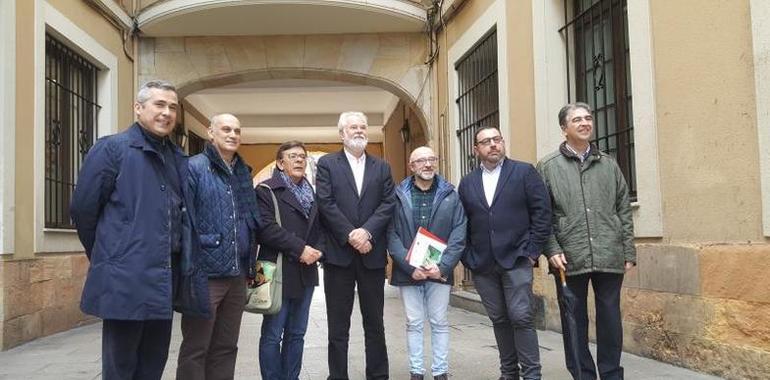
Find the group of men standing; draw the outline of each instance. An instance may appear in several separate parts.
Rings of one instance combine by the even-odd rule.
[[[575,378],[596,379],[596,366],[588,350],[587,283],[595,288],[597,315],[598,371],[601,379],[622,379],[620,293],[624,272],[635,265],[632,222],[626,182],[614,160],[589,143],[593,127],[590,106],[580,103],[566,105],[558,114],[565,140],[558,151],[544,158],[537,166],[506,158],[505,142],[498,128],[482,127],[475,132],[473,149],[481,165],[461,180],[457,189],[437,172],[439,158],[429,146],[415,149],[408,160],[412,174],[395,186],[388,163],[367,153],[367,118],[360,112],[343,112],[338,125],[344,148],[319,159],[315,195],[303,179],[305,147],[297,142],[279,148],[273,183],[284,190],[303,227],[300,235],[273,221],[268,195],[257,196],[251,183],[250,168],[238,154],[241,127],[236,117],[225,113],[212,118],[205,152],[188,160],[169,137],[176,123],[178,101],[175,88],[169,82],[153,81],[140,88],[134,108],[138,121],[124,132],[99,140],[87,154],[72,201],[71,213],[91,263],[82,297],[82,311],[103,318],[103,378],[108,379],[160,379],[168,356],[173,309],[182,313],[182,336],[177,377],[181,379],[233,379],[246,285],[253,278],[258,243],[290,252],[284,259],[304,265],[296,272],[307,290],[296,290],[297,298],[287,302],[293,314],[265,320],[259,354],[281,369],[268,376],[278,379],[298,378],[310,296],[319,279],[306,269],[323,262],[328,328],[328,379],[348,379],[348,342],[356,290],[364,329],[367,379],[389,379],[389,366],[383,317],[385,274],[388,253],[394,262],[390,283],[398,287],[405,311],[411,380],[424,379],[423,328],[427,319],[431,328],[432,376],[437,380],[448,379],[449,327],[447,313],[455,266],[460,261],[472,271],[474,283],[493,326],[500,357],[501,380],[542,378],[538,342],[533,319],[533,268],[544,253],[552,269],[567,271],[567,285],[579,298],[576,312],[579,362],[567,356],[567,367]],[[424,228],[448,244],[437,264],[416,267],[409,264],[407,254],[419,228]],[[296,343],[287,349],[289,334]],[[277,347],[283,333],[283,352]]]

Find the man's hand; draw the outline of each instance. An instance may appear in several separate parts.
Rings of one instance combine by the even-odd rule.
[[[633,262],[627,261],[625,263],[625,272],[627,272],[635,267],[637,265]]]
[[[566,271],[566,267],[567,261],[565,255],[562,253],[551,256],[548,260],[551,266],[557,269],[560,269]]]
[[[369,232],[362,228],[358,228],[351,231],[348,236],[348,240],[349,244],[355,248],[360,251],[360,249],[364,244],[364,243],[369,241],[370,237]]]
[[[307,265],[311,265],[318,261],[322,255],[322,252],[310,246],[306,245],[304,248],[302,253],[299,258],[300,262]]]
[[[364,244],[359,247],[354,247],[359,253],[363,255],[367,254],[371,251],[373,247],[371,243],[372,242],[366,241]]]
[[[417,268],[413,271],[412,275],[412,279],[419,281],[424,280],[428,278],[425,271],[421,268]]]
[[[433,279],[440,280],[441,278],[441,273],[438,267],[435,264],[428,267],[424,267],[423,270],[425,274],[428,278]]]

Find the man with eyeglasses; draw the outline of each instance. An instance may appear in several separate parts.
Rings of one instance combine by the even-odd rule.
[[[427,316],[431,330],[432,366],[431,370],[434,380],[447,380],[448,373],[449,328],[447,314],[453,280],[453,271],[465,249],[466,227],[466,218],[457,193],[452,185],[437,173],[438,158],[430,147],[420,147],[411,152],[409,167],[413,175],[404,179],[396,189],[396,211],[388,229],[388,250],[394,263],[390,284],[399,288],[407,319],[406,328],[411,380],[423,380],[425,371],[423,361],[423,327]],[[439,262],[416,266],[410,264],[407,256],[420,226],[447,243]]]
[[[565,329],[563,336],[567,368],[575,378],[597,379],[597,368],[601,379],[623,379],[624,374],[620,362],[623,338],[620,298],[624,274],[635,266],[636,256],[634,243],[633,220],[627,183],[615,159],[592,144],[593,118],[590,106],[584,103],[576,103],[563,106],[558,115],[559,123],[565,138],[557,150],[541,160],[537,166],[550,192],[553,208],[553,233],[545,245],[544,254],[548,257],[551,268],[567,272],[566,285],[577,297],[577,304],[572,311],[576,318],[578,348],[571,348],[571,331]],[[593,289],[596,313],[597,360],[595,364],[588,346],[588,324],[587,299],[589,281]],[[575,363],[572,355],[573,349],[579,353],[579,363]],[[560,279],[556,275],[557,291],[561,291]]]
[[[240,328],[246,293],[247,276],[253,279],[256,249],[256,238],[259,218],[256,194],[252,188],[251,169],[237,152],[241,142],[241,126],[239,120],[231,114],[220,114],[212,117],[208,131],[209,142],[202,153],[190,158],[190,186],[196,212],[196,221],[202,253],[200,262],[202,269],[208,276],[209,300],[212,316],[208,319],[183,316],[181,323],[183,339],[179,352],[177,374],[177,379],[232,379],[234,374]]]
[[[541,379],[541,369],[537,334],[534,328],[532,296],[533,268],[551,231],[551,209],[547,189],[534,167],[530,164],[506,158],[504,140],[496,127],[482,127],[476,131],[474,138],[474,152],[482,164],[463,178],[458,188],[460,198],[468,219],[468,247],[461,262],[472,271],[474,284],[492,323],[500,357],[501,380],[524,379]]]

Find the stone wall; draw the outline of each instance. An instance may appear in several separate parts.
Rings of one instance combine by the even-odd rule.
[[[7,349],[40,337],[64,331],[91,321],[96,320],[82,313],[79,308],[79,303],[84,281],[88,268],[88,261],[85,255],[80,254],[54,254],[38,255],[33,259],[27,259],[0,261],[0,296],[2,300],[3,315],[2,324],[2,350]]]
[[[622,298],[624,321],[624,349],[633,353],[731,379],[770,379],[770,260],[770,244],[730,245],[678,245],[642,244],[638,246],[638,267],[626,276]],[[548,329],[559,331],[561,328],[553,278],[542,268],[537,271],[535,292],[545,299],[545,322]],[[589,302],[589,318],[595,323],[592,298]],[[595,339],[593,328],[590,335]]]

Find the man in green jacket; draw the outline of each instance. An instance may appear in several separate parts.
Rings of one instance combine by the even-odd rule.
[[[566,139],[557,150],[541,160],[537,167],[550,192],[553,214],[553,231],[544,249],[552,269],[566,271],[566,285],[577,297],[574,313],[577,325],[577,338],[580,363],[575,363],[571,355],[566,355],[566,365],[574,378],[578,378],[578,370],[582,379],[597,379],[597,368],[601,379],[623,379],[623,369],[620,365],[623,332],[620,308],[620,294],[624,273],[634,267],[636,262],[632,213],[629,200],[629,190],[622,172],[614,159],[590,143],[593,129],[593,118],[590,106],[583,102],[565,105],[559,112],[559,122]],[[587,298],[589,281],[594,291],[597,327],[597,360],[595,365],[588,347],[588,327]],[[569,332],[565,331],[564,337],[565,353],[571,352]],[[558,276],[556,276],[557,289],[561,289]],[[562,322],[564,326],[564,315],[562,311]]]

